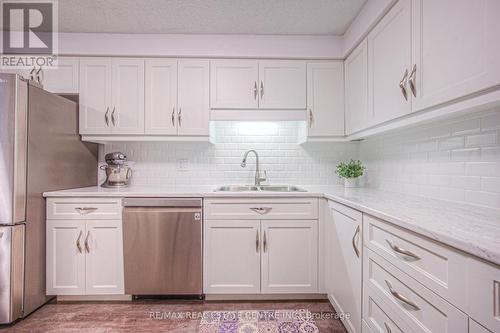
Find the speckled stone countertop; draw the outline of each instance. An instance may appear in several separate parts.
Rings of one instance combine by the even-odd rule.
[[[500,266],[500,210],[486,208],[431,199],[368,188],[348,189],[341,187],[330,187],[302,186],[309,192],[213,192],[214,186],[203,186],[199,187],[166,188],[150,187],[134,187],[123,189],[106,189],[99,187],[91,187],[69,190],[49,192],[43,194],[47,197],[207,197],[324,197],[412,231],[496,264]]]

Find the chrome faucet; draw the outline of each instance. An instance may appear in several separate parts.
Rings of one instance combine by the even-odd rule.
[[[258,153],[254,150],[250,150],[245,153],[245,154],[240,167],[245,168],[246,166],[246,161],[249,153],[254,153],[256,157],[256,164],[255,177],[255,181],[254,185],[257,186],[261,186],[261,182],[266,181],[267,177],[267,174],[265,170],[264,173],[264,177],[261,177],[260,172],[260,166]]]

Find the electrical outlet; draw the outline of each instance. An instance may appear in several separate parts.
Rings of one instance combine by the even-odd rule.
[[[177,171],[189,171],[190,166],[189,159],[177,159]]]

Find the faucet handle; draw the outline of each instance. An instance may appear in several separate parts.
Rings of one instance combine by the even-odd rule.
[[[267,179],[267,172],[268,171],[264,170],[264,177],[261,177],[259,173],[259,180],[262,181],[266,181]]]

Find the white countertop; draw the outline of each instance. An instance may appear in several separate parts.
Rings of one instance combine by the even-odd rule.
[[[214,186],[183,187],[172,188],[134,187],[123,189],[106,189],[98,186],[50,192],[43,193],[45,197],[260,197],[264,196],[273,197],[323,197],[346,205],[368,214],[382,219],[496,264],[500,265],[500,210],[472,206],[425,198],[397,193],[365,188],[353,189],[346,189],[339,187],[300,186],[309,192],[213,192]]]

